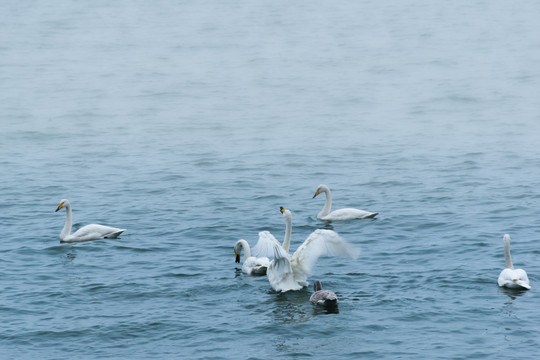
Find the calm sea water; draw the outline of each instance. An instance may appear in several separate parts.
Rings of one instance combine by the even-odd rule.
[[[0,221],[2,228],[0,267],[0,359],[151,358],[228,359],[310,358],[437,359],[508,358],[535,359],[540,345],[540,223],[540,104],[537,97],[540,84],[540,4],[535,1],[456,1],[363,1],[352,2],[154,1],[150,2],[110,1],[5,2],[0,5]],[[265,277],[245,277],[234,262],[233,243],[243,237],[254,246],[260,230],[268,230],[281,239],[285,231],[280,205],[293,211],[292,251],[316,228],[332,228],[361,250],[360,259],[320,258],[309,281],[320,280],[340,297],[339,313],[330,313],[309,304],[311,288],[282,294],[273,291]],[[76,227],[95,222],[128,229],[120,238],[71,245],[58,243],[66,213],[54,211],[61,198],[71,199]],[[325,224],[315,219],[324,199],[311,197],[321,182],[333,189],[334,207],[355,207],[381,213],[376,219]],[[513,262],[528,271],[533,289],[522,293],[501,290],[495,282],[504,265],[502,234],[511,233]]]

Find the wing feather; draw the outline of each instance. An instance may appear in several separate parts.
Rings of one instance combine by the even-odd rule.
[[[256,245],[251,250],[253,256],[260,257],[270,257],[270,258],[274,256],[274,246],[276,245],[281,246],[279,242],[270,232],[266,231],[261,231],[263,232],[259,232],[259,239]]]
[[[291,290],[298,290],[303,287],[296,282],[295,281],[288,255],[281,245],[275,244],[273,248],[274,258],[267,270],[267,276],[270,284],[274,290],[283,292]]]
[[[309,236],[300,247],[296,250],[291,259],[291,263],[294,268],[294,273],[296,281],[305,283],[307,277],[311,274],[311,270],[319,257],[324,256],[340,256],[354,258],[358,257],[358,250],[353,247],[334,231],[322,229],[318,229]]]

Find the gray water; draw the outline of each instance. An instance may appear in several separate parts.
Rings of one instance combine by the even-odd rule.
[[[177,358],[201,359],[296,358],[445,359],[504,358],[535,359],[540,345],[539,267],[540,209],[540,36],[540,4],[536,1],[365,1],[350,2],[226,1],[111,1],[1,2],[0,7],[0,223],[2,228],[0,266],[0,359],[116,358],[120,359]],[[234,262],[233,243],[243,237],[253,246],[261,230],[269,230],[280,240],[285,232],[280,205],[293,211],[292,251],[316,228],[332,228],[362,252],[358,260],[326,257],[317,261],[305,290],[283,293],[273,292],[266,278],[244,276]],[[62,197],[72,201],[75,228],[94,222],[128,229],[120,238],[61,245],[58,238],[66,213],[54,211]],[[376,219],[327,224],[316,219],[324,199],[311,197],[321,182],[333,189],[334,207],[355,207],[381,213]],[[527,270],[533,289],[524,293],[498,288],[497,276],[504,267],[502,236],[511,234],[514,265]],[[341,301],[337,313],[314,307],[308,302],[315,279],[336,292]]]

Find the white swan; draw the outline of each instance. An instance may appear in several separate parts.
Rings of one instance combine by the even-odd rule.
[[[76,231],[75,233],[71,234],[72,222],[72,211],[70,203],[67,199],[62,199],[56,210],[56,212],[63,208],[66,208],[66,221],[63,229],[60,234],[60,242],[79,242],[107,238],[117,238],[126,229],[122,229],[96,224],[90,224],[83,227]]]
[[[335,232],[331,230],[318,229],[312,233],[296,251],[291,257],[285,249],[285,245],[290,245],[290,231],[287,232],[288,236],[284,239],[284,246],[275,243],[273,247],[274,253],[274,257],[267,270],[267,277],[272,288],[277,291],[285,292],[291,290],[298,290],[307,285],[306,279],[310,274],[312,268],[319,257],[324,256],[334,256],[336,255],[356,258],[356,250]],[[292,215],[290,211],[283,208],[280,209],[285,219],[287,230],[290,230],[292,226]]]
[[[332,204],[332,198],[330,190],[326,185],[321,184],[318,187],[313,198],[324,192],[326,195],[326,201],[324,206],[322,210],[318,213],[317,218],[321,220],[332,221],[358,219],[373,218],[380,213],[374,212],[376,213],[353,208],[346,208],[340,209],[330,212]]]
[[[499,276],[498,281],[498,286],[519,289],[530,289],[529,281],[528,277],[526,273],[523,269],[514,269],[511,258],[510,253],[510,236],[506,233],[503,238],[505,256],[506,268],[502,270]]]
[[[327,306],[329,307],[338,305],[339,301],[336,295],[333,291],[329,290],[322,290],[321,282],[317,280],[314,284],[314,293],[311,295],[310,300],[313,304]]]
[[[235,260],[236,263],[240,263],[240,255],[243,247],[244,251],[244,261],[242,267],[242,272],[251,275],[266,275],[267,269],[271,261],[266,257],[261,257],[257,258],[251,255],[250,247],[247,241],[243,239],[241,239],[236,242],[234,246]]]

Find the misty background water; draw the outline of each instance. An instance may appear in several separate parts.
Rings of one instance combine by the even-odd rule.
[[[5,2],[0,5],[0,139],[1,306],[0,345],[2,358],[268,358],[278,356],[296,358],[507,358],[534,359],[540,336],[538,292],[540,150],[539,146],[540,6],[537,2],[471,1],[246,2],[190,1],[116,2]],[[234,262],[233,243],[243,237],[253,246],[260,230],[269,230],[280,240],[285,229],[279,206],[293,211],[292,251],[317,227],[332,228],[362,251],[359,259],[321,258],[315,266],[309,284],[318,279],[340,297],[339,313],[329,313],[308,303],[311,288],[282,294],[272,291],[266,278],[244,277]],[[71,199],[75,227],[94,222],[128,229],[120,238],[70,245],[58,243],[66,214],[54,211],[61,198]],[[315,219],[324,199],[310,197],[321,182],[333,189],[334,207],[355,207],[381,213],[376,219],[326,224]],[[500,290],[495,282],[504,265],[502,234],[511,234],[514,265],[527,270],[533,289],[523,293]]]

